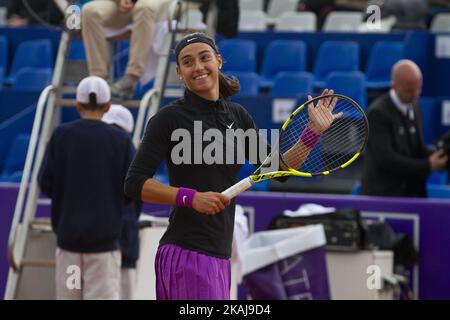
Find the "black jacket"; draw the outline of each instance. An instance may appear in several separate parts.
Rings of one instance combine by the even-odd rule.
[[[194,143],[194,139],[200,138],[208,129],[215,129],[224,134],[228,128],[245,130],[255,128],[255,124],[246,110],[238,104],[220,99],[214,102],[202,98],[186,89],[185,97],[161,109],[147,124],[146,131],[135,157],[129,169],[125,184],[125,193],[136,200],[140,199],[142,187],[146,180],[152,177],[162,161],[166,163],[171,186],[192,188],[202,192],[212,191],[221,192],[234,184],[238,175],[241,164],[235,161],[231,164],[223,163],[206,163],[201,159],[195,160],[196,148],[200,145]],[[234,222],[235,203],[233,199],[231,204],[218,214],[211,216],[197,212],[193,209],[184,207],[173,207],[170,217],[170,224],[160,243],[164,244],[169,243],[213,256],[227,258],[231,257],[231,251]],[[192,152],[185,154],[178,149],[180,142],[180,136],[174,139],[174,132],[179,132],[188,131],[191,138],[189,142]],[[181,153],[188,158],[190,163],[174,161],[174,154],[178,157]],[[196,131],[194,121],[201,121],[202,127],[201,131]],[[204,152],[210,143],[203,140],[203,148]],[[227,151],[224,151],[221,157],[226,155]]]
[[[376,99],[369,108],[368,116],[370,132],[367,149],[365,155],[365,162],[361,190],[362,194],[366,195],[412,197],[426,197],[426,180],[430,170],[427,151],[423,136],[420,110],[417,104],[414,104],[414,119],[411,124],[396,107],[387,93]],[[410,132],[410,126],[415,126],[415,133]]]

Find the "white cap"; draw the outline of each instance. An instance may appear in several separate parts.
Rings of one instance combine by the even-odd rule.
[[[134,119],[131,112],[125,107],[121,105],[113,104],[107,112],[102,116],[102,121],[109,124],[114,124],[120,127],[127,132],[130,133],[133,131],[134,123]]]
[[[95,93],[97,100],[97,104],[103,104],[109,102],[111,99],[110,89],[109,86],[105,80],[99,77],[95,76],[90,76],[83,79],[79,84],[77,88],[76,95],[76,100],[81,103],[85,104],[89,103],[89,93]]]

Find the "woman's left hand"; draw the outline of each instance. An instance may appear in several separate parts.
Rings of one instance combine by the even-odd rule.
[[[342,117],[343,113],[341,112],[334,114],[332,112],[337,102],[338,98],[333,98],[329,97],[331,98],[320,99],[315,107],[313,103],[308,104],[308,109],[309,123],[308,125],[310,129],[317,133],[322,133],[328,129],[331,125],[334,120]],[[321,95],[333,94],[335,92],[332,90],[325,89]],[[308,96],[308,101],[314,99],[310,96]]]

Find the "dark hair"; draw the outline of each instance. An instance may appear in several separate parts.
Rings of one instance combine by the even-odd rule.
[[[219,72],[219,93],[220,97],[226,100],[230,97],[239,93],[240,89],[240,85],[239,80],[235,77],[234,76],[230,78],[226,76],[220,71]]]
[[[179,67],[178,56],[182,49],[188,45],[193,43],[197,43],[201,42],[206,44],[210,46],[213,50],[216,55],[216,58],[220,54],[214,39],[205,34],[201,32],[195,32],[187,35],[180,40],[175,49],[176,62]],[[240,85],[238,79],[235,77],[226,77],[219,69],[219,96],[224,99],[228,99],[230,97],[236,94],[240,91]]]
[[[90,92],[92,93],[89,93],[89,102],[88,104],[82,103],[80,103],[83,108],[90,111],[102,110],[106,104],[98,104],[97,101],[97,97],[95,93],[94,92]]]

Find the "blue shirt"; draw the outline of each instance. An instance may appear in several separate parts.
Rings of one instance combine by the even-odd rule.
[[[52,199],[51,219],[53,231],[57,234],[57,245],[64,250],[83,253],[94,253],[110,251],[119,249],[119,242],[121,231],[124,208],[128,202],[123,192],[123,185],[127,170],[133,156],[133,148],[131,140],[128,135],[121,130],[100,121],[82,119],[57,127],[54,132],[48,145],[39,175],[39,184],[42,191]]]

